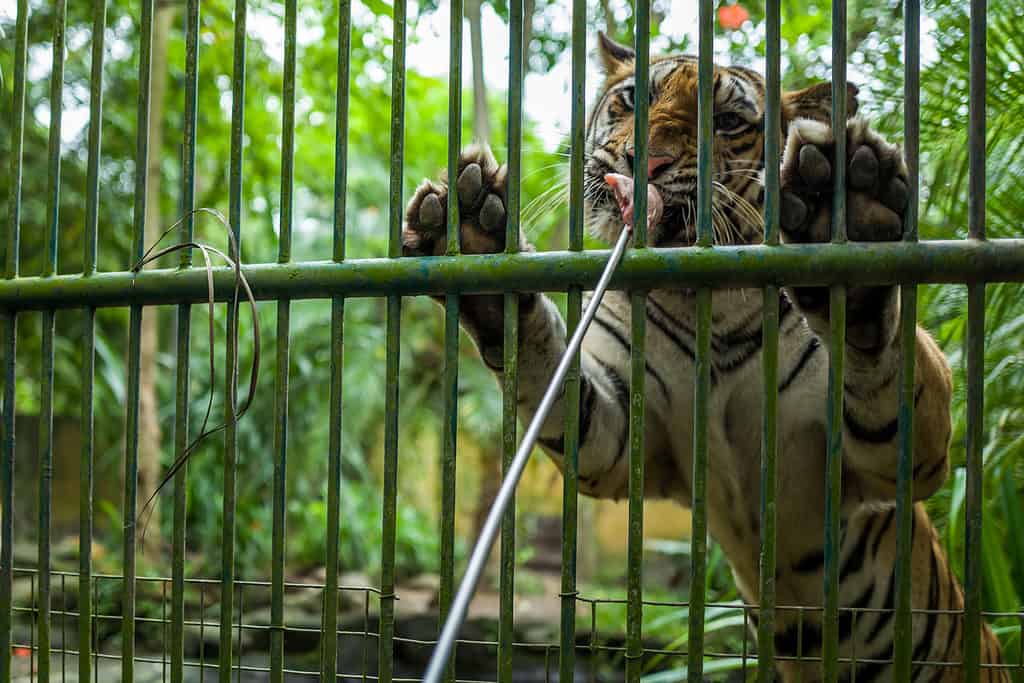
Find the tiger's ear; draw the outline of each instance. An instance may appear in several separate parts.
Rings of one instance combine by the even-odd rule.
[[[632,48],[619,44],[602,31],[598,31],[598,52],[606,74],[610,74],[617,70],[623,63],[635,61],[635,53]]]
[[[796,119],[803,118],[816,120],[828,124],[831,120],[832,92],[832,83],[825,82],[817,84],[801,90],[782,93],[782,119],[784,135],[788,130],[789,123]],[[853,117],[858,109],[857,95],[859,90],[855,85],[847,83],[847,118]]]

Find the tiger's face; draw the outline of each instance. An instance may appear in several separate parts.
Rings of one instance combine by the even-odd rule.
[[[745,244],[761,242],[763,234],[764,107],[765,87],[763,76],[747,68],[715,66],[713,74],[712,217],[714,240],[716,244]],[[695,243],[698,170],[697,153],[698,121],[698,62],[694,56],[678,55],[652,58],[649,74],[648,180],[657,188],[664,202],[664,216],[658,225],[649,228],[649,244],[658,247],[685,246]],[[599,34],[599,54],[607,75],[588,123],[585,145],[584,180],[587,223],[596,236],[613,242],[622,228],[621,213],[603,177],[612,172],[631,176],[635,149],[634,134],[635,79],[633,51]],[[826,83],[782,95],[782,131],[794,118],[814,118],[828,122],[831,108],[831,85]],[[848,110],[851,115],[856,111],[855,88],[850,88]]]

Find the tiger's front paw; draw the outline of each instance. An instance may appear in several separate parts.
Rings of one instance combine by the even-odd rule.
[[[488,148],[474,146],[463,151],[459,158],[458,174],[454,187],[459,207],[461,252],[469,254],[496,253],[505,249],[506,207],[506,167],[498,164]],[[434,256],[446,254],[447,244],[447,211],[451,188],[447,178],[443,177],[439,181],[424,180],[417,189],[407,208],[402,237],[403,256]]]
[[[899,148],[887,142],[861,119],[848,122],[846,158],[842,162],[846,171],[846,224],[848,239],[855,242],[877,242],[901,240],[904,232],[904,218],[909,198],[907,169]],[[781,196],[780,227],[783,240],[788,243],[817,243],[829,241],[831,235],[833,184],[836,161],[834,141],[830,126],[817,121],[800,120],[791,125],[780,173]],[[895,333],[897,305],[893,287],[851,286],[847,294],[847,341],[856,348],[874,353],[891,342]],[[827,319],[829,295],[826,287],[794,287],[791,291],[796,304],[806,313]]]
[[[899,148],[887,142],[859,118],[848,122],[846,159],[842,161],[846,168],[846,217],[848,238],[853,241],[875,242],[900,240],[903,235],[903,220],[909,194],[906,167]],[[834,142],[830,126],[817,121],[799,119],[791,127],[780,172],[782,196],[780,227],[785,241],[792,243],[824,242],[829,240],[832,215],[833,169],[836,164]]]

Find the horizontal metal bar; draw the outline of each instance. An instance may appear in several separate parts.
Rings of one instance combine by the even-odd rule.
[[[627,253],[611,284],[612,288],[759,287],[769,284],[799,285],[1006,282],[1024,282],[1024,239],[984,241],[931,241],[919,243],[823,244],[634,250]],[[505,291],[565,291],[569,286],[593,287],[610,253],[604,249],[590,251],[476,255],[248,265],[242,268],[258,300],[434,294],[495,293]],[[0,280],[0,310],[122,306],[132,304],[156,305],[207,301],[207,276],[204,269],[178,270],[139,271]],[[234,274],[230,268],[216,268],[213,276],[217,301],[228,301],[234,290]]]

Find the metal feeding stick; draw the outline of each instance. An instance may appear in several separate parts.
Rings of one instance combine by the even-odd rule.
[[[423,683],[439,683],[446,667],[453,646],[466,615],[470,601],[476,590],[488,555],[498,532],[501,518],[513,496],[542,427],[558,396],[571,362],[580,348],[584,336],[597,311],[613,274],[621,260],[633,227],[627,223],[623,228],[578,326],[570,339],[544,395],[503,480],[471,555],[464,575],[428,665]]]

